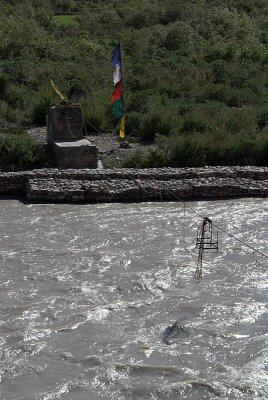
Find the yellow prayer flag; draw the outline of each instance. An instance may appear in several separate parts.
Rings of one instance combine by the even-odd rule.
[[[120,131],[119,133],[120,139],[124,139],[125,135],[125,117],[124,114],[121,118],[120,125]]]
[[[65,99],[63,94],[57,86],[53,81],[54,80],[50,79],[50,83],[53,88],[57,94],[58,94],[62,101],[63,100]]]

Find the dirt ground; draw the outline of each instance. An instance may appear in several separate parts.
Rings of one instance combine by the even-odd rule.
[[[99,158],[105,168],[111,168],[120,167],[123,159],[129,156],[137,151],[137,149],[146,147],[139,143],[131,141],[129,144],[126,137],[126,140],[128,144],[124,147],[120,144],[119,139],[114,133],[110,133],[90,135],[86,136],[90,143],[97,146],[99,151]],[[39,143],[43,144],[47,144],[47,132],[46,127],[33,127],[28,130],[28,133],[36,139]]]
[[[116,167],[120,167],[123,159],[129,156],[134,153],[139,148],[144,147],[139,143],[128,143],[123,147],[120,143],[118,137],[113,134],[106,133],[108,134],[100,134],[92,136],[87,136],[88,140],[93,144],[97,146],[99,150],[99,159],[103,162],[104,167],[111,168]]]

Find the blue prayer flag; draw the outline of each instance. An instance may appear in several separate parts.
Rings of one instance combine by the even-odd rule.
[[[112,64],[115,66],[119,64],[120,62],[121,64],[121,54],[120,43],[118,43],[114,48],[112,52]]]

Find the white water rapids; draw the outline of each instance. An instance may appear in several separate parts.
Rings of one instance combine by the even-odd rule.
[[[77,400],[174,399],[191,400],[210,399],[247,400],[268,398],[267,263],[267,259],[258,256],[234,239],[219,232],[219,252],[208,251],[204,254],[203,279],[198,285],[192,282],[197,260],[196,229],[203,221],[187,207],[184,215],[181,203],[103,204],[105,205],[29,204],[14,200],[0,200],[0,265],[1,269],[0,312],[1,379],[0,396],[1,400]],[[189,203],[199,214],[207,216],[220,227],[267,254],[268,222],[268,199],[249,198],[231,200]],[[178,320],[188,333],[180,335],[168,346],[162,339],[163,330]]]

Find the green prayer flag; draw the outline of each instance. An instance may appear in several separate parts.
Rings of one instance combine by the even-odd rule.
[[[115,118],[121,118],[123,114],[123,104],[122,97],[120,98],[113,103],[112,102],[112,107]]]

